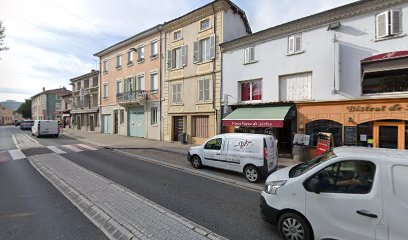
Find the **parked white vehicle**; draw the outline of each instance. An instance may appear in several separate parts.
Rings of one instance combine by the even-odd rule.
[[[48,135],[51,135],[57,137],[59,136],[59,128],[58,121],[54,120],[35,120],[33,125],[31,129],[32,131],[32,135],[36,136],[37,137]]]
[[[262,176],[266,177],[270,173],[277,169],[277,146],[276,141],[273,136],[269,135],[238,133],[229,133],[215,136],[208,140],[207,142],[200,146],[190,148],[188,155],[188,159],[194,168],[199,168],[202,166],[209,166],[233,171],[243,173],[249,182],[256,182],[260,180]]]
[[[408,216],[408,151],[404,150],[380,149],[357,147],[340,147],[307,162],[279,170],[269,176],[266,181],[265,188],[261,195],[261,215],[263,219],[277,225],[280,232],[284,239],[297,240],[322,239],[355,240],[406,240],[408,235],[408,225],[406,220]]]

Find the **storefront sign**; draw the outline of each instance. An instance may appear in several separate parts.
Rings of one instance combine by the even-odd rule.
[[[282,128],[283,126],[283,120],[223,120],[223,126],[231,126],[250,127],[258,127],[271,128],[269,127]]]
[[[344,145],[353,146],[355,146],[357,143],[357,127],[355,126],[344,126]]]
[[[358,105],[354,106],[348,106],[346,107],[349,112],[374,112],[397,111],[408,111],[408,103],[407,105],[397,104],[393,104],[393,105],[386,106],[388,105],[378,106],[373,106],[369,105],[363,106]]]
[[[320,155],[325,152],[329,150],[333,140],[332,135],[331,133],[326,133],[320,132],[318,135],[316,150],[316,154],[319,155]]]

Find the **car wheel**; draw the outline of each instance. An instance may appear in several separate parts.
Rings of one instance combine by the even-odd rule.
[[[202,167],[202,163],[200,157],[196,155],[194,155],[193,157],[192,155],[191,163],[194,168],[198,169]]]
[[[281,235],[285,240],[311,240],[312,238],[311,233],[312,233],[311,229],[306,221],[302,217],[297,214],[293,213],[284,213],[279,219],[278,224],[278,228]]]
[[[55,135],[53,136],[57,138],[59,137],[59,134],[57,134]]]
[[[250,182],[254,183],[258,182],[261,177],[260,171],[255,166],[251,165],[248,165],[244,170],[244,174],[246,179]]]

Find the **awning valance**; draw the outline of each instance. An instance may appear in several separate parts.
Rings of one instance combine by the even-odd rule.
[[[291,106],[277,106],[275,107],[269,107],[247,108],[239,108],[233,111],[233,112],[223,119],[223,126],[231,126],[254,127],[262,127],[269,128],[273,127],[278,128],[283,127],[283,121],[289,110],[290,110]]]
[[[394,70],[404,69],[408,68],[408,51],[401,51],[397,52],[394,52],[381,54],[377,55],[361,60],[361,65],[364,73],[378,72]]]

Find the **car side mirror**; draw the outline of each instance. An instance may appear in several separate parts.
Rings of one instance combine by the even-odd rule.
[[[311,179],[310,179],[307,185],[309,191],[310,190],[312,192],[317,193],[315,194],[320,194],[321,192],[321,184],[319,180],[320,179],[313,178]]]

